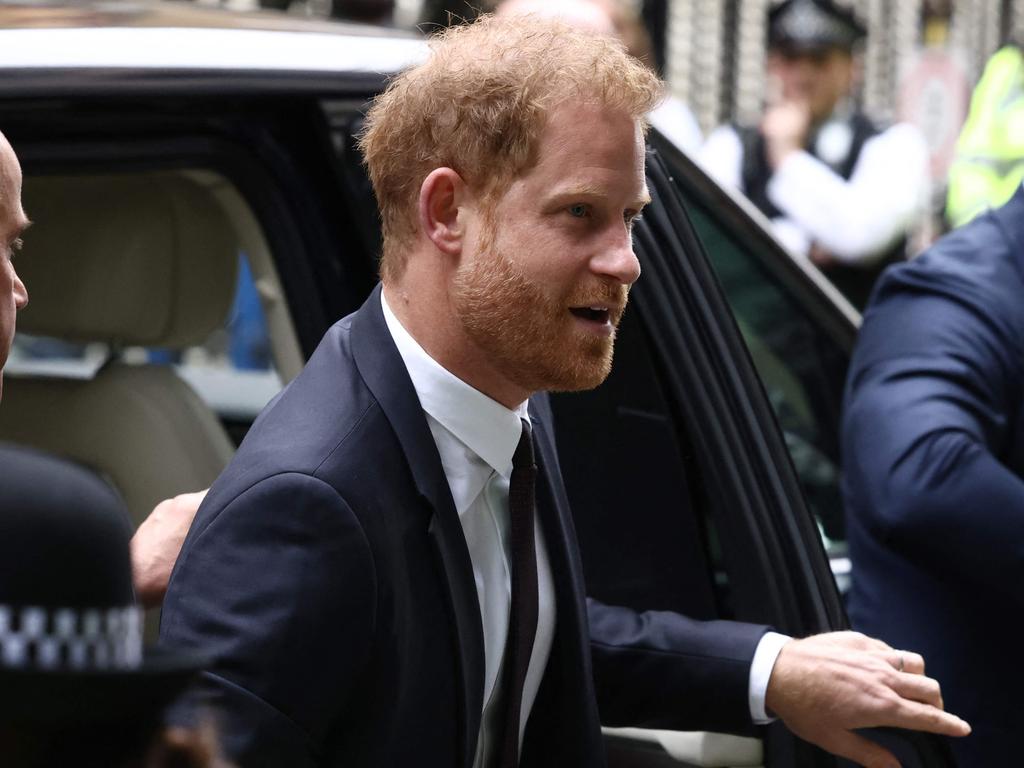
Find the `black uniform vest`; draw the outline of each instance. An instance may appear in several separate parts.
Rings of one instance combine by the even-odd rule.
[[[769,219],[785,215],[768,199],[767,188],[773,173],[768,160],[765,142],[759,130],[751,127],[735,127],[743,149],[742,183],[744,193]],[[864,309],[875,281],[882,271],[892,263],[905,259],[907,242],[904,236],[881,258],[867,266],[852,265],[837,263],[823,269],[824,273],[859,311]],[[847,181],[852,174],[864,145],[867,141],[881,132],[867,117],[856,112],[848,121],[853,133],[849,149],[845,157],[837,162],[827,162],[818,155],[815,148],[817,133],[810,135],[805,150],[822,162]]]

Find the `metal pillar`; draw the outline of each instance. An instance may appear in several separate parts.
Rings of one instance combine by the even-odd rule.
[[[722,0],[696,0],[694,4],[696,11],[693,28],[694,67],[691,71],[692,95],[691,100],[694,112],[703,131],[707,132],[723,120],[721,98],[723,63],[723,39],[725,35],[723,5]]]
[[[737,27],[733,49],[736,60],[735,68],[736,80],[732,109],[735,120],[742,124],[755,124],[761,112],[765,86],[766,23],[769,0],[741,0],[737,15]]]
[[[694,22],[694,5],[692,0],[670,0],[668,16],[668,31],[666,45],[666,79],[671,93],[685,103],[691,103],[691,77],[693,54],[692,46]]]

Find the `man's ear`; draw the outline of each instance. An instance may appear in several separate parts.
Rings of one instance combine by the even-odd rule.
[[[425,178],[421,186],[418,203],[419,224],[421,230],[439,250],[448,255],[460,255],[464,233],[464,219],[459,217],[460,208],[464,203],[468,191],[467,186],[459,174],[451,168],[443,167],[434,170]]]

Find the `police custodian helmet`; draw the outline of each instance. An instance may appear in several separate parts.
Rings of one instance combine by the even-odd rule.
[[[768,44],[770,49],[786,53],[801,54],[836,48],[851,52],[854,47],[866,34],[866,30],[858,21],[851,11],[840,7],[830,0],[786,0],[769,11]]]

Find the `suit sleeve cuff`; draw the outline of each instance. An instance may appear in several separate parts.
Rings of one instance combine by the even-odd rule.
[[[761,639],[756,649],[751,663],[748,692],[749,707],[753,724],[762,725],[773,722],[775,718],[767,714],[765,702],[768,684],[777,658],[784,645],[792,639],[788,636],[773,632],[767,632]]]

